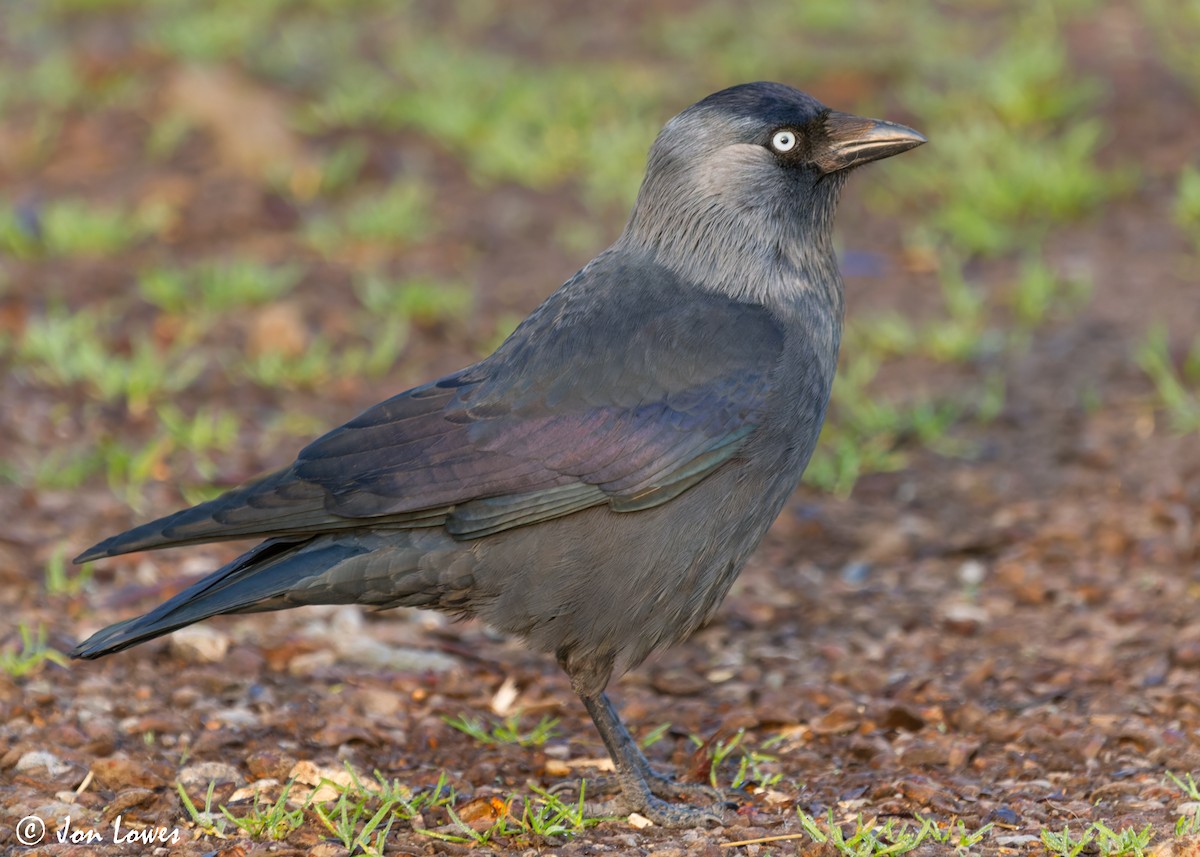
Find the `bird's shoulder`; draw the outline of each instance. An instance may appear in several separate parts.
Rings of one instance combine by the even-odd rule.
[[[557,407],[574,404],[631,406],[744,376],[769,374],[782,355],[787,327],[770,308],[691,285],[672,271],[641,257],[609,252],[598,257],[555,292],[524,321],[490,358],[463,372],[460,381],[475,388],[462,397],[477,414],[491,408],[520,409],[535,402]]]

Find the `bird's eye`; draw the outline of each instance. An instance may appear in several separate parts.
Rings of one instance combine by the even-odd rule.
[[[788,130],[782,130],[776,132],[773,136],[771,142],[772,148],[779,152],[787,152],[791,150],[796,146],[797,138],[795,132]]]

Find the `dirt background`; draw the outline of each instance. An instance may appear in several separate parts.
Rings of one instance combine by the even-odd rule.
[[[671,724],[647,754],[690,781],[708,777],[713,745],[746,729],[745,745],[775,757],[763,766],[783,778],[744,800],[725,828],[681,834],[610,821],[570,838],[500,838],[492,848],[548,854],[827,853],[808,838],[728,849],[722,843],[801,831],[795,808],[852,826],[857,816],[996,825],[970,853],[1044,853],[1042,829],[1152,826],[1159,853],[1200,853],[1192,839],[1174,837],[1176,818],[1196,809],[1166,777],[1200,771],[1200,548],[1200,436],[1171,432],[1152,386],[1130,355],[1151,324],[1165,323],[1178,350],[1200,329],[1196,249],[1170,216],[1175,174],[1200,149],[1200,106],[1161,60],[1130,4],[1109,3],[1066,31],[1074,66],[1106,83],[1099,109],[1111,132],[1102,157],[1144,165],[1135,187],[1082,222],[1055,229],[1045,245],[1053,265],[1087,270],[1092,298],[1002,359],[1007,395],[996,420],[956,424],[952,437],[972,454],[950,457],[909,442],[903,470],[863,476],[846,499],[801,487],[709,627],[618,682],[612,691],[635,735]],[[460,806],[595,772],[576,763],[604,755],[599,739],[554,664],[478,627],[420,613],[313,609],[212,622],[181,641],[162,640],[96,663],[50,664],[24,677],[0,675],[0,851],[65,855],[151,853],[139,845],[19,845],[13,825],[29,813],[109,831],[113,819],[194,833],[174,788],[178,779],[197,800],[212,779],[221,803],[257,780],[285,781],[301,761],[334,772],[346,762],[422,789],[446,773]],[[330,427],[387,394],[472,360],[502,314],[524,314],[604,243],[576,250],[545,242],[557,222],[589,211],[577,188],[472,182],[453,154],[419,133],[381,137],[375,157],[416,158],[437,187],[441,233],[420,247],[420,265],[469,277],[476,301],[461,319],[416,326],[400,361],[384,380],[339,379],[320,390],[261,391],[210,378],[189,395],[237,407],[252,427],[285,410]],[[145,486],[143,516],[131,511],[100,474],[69,490],[11,481],[0,492],[0,641],[16,649],[18,622],[48,627],[48,644],[63,650],[104,623],[144,610],[239,550],[233,544],[105,561],[80,593],[47,594],[42,571],[61,544],[77,548],[182,502],[168,467]],[[193,136],[165,165],[140,158],[147,126],[118,110],[70,111],[50,156],[35,164],[0,156],[0,179],[11,201],[70,191],[99,199],[170,189],[188,199],[169,242],[183,258],[233,240],[284,256],[296,245],[297,214],[282,196],[231,168],[219,124]],[[84,444],[101,429],[152,438],[154,416],[86,406],[87,390],[57,388],[7,368],[0,380],[0,439],[6,460],[41,459],[61,444]],[[850,316],[893,307],[920,315],[935,287],[933,275],[905,257],[904,230],[922,211],[877,211],[868,202],[874,168],[854,177],[838,223],[846,252],[869,249],[881,263],[875,276],[847,276]],[[113,259],[5,258],[0,322],[11,334],[56,296],[73,306],[130,289],[130,271],[155,248],[152,240]],[[346,853],[312,818],[281,843],[206,837],[168,846],[158,854]],[[347,259],[339,266],[313,262],[293,301],[305,331],[344,322]],[[450,715],[499,716],[519,710],[527,727],[545,714],[561,720],[543,746],[483,745],[445,723]],[[984,378],[980,367],[898,360],[882,368],[880,390],[970,390]],[[302,441],[265,449],[249,436],[221,457],[211,480],[226,485],[288,460]],[[168,57],[81,50],[79,63],[131,65],[138,74],[178,81],[179,66]],[[387,854],[467,853],[472,847],[435,840],[397,822],[387,841]],[[969,267],[978,284],[1000,288],[1016,263],[1010,256]],[[618,24],[597,31],[591,50],[611,57],[623,51]],[[845,86],[835,75],[799,84],[834,103]],[[595,231],[611,238],[623,218],[618,208],[596,215]],[[262,318],[229,328],[230,347],[240,347]],[[924,128],[933,142],[912,157],[937,158],[937,130]],[[129,315],[130,327],[156,323],[146,309]],[[535,54],[542,42],[526,33],[517,47]]]

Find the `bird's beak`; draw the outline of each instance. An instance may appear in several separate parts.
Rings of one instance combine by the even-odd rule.
[[[924,136],[911,128],[895,123],[861,117],[832,110],[826,117],[827,149],[813,160],[827,174],[898,154],[927,142]]]

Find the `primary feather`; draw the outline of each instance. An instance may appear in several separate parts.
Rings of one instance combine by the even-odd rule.
[[[636,269],[643,282],[653,273],[657,286],[649,297],[618,287],[610,301],[595,301],[631,274],[629,262],[604,255],[552,296],[490,358],[446,378],[394,396],[308,445],[291,467],[192,508],[154,521],[99,543],[76,558],[83,561],[135,551],[235,538],[303,535],[365,526],[399,528],[442,526],[459,538],[480,537],[509,527],[539,522],[603,503],[618,511],[636,511],[670,499],[732,457],[758,422],[771,387],[770,373],[782,352],[782,331],[765,310],[740,313],[731,321],[731,299],[716,294],[693,298],[670,272],[647,265]],[[635,311],[643,321],[629,338],[613,336]]]

